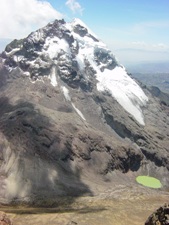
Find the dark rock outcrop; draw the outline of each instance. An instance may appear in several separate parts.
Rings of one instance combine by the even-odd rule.
[[[165,204],[165,205],[156,210],[153,214],[149,216],[149,217],[145,223],[145,225],[168,225],[169,223],[169,205]]]
[[[160,99],[161,103],[161,104],[169,106],[169,94],[162,92],[159,88],[155,86],[151,86],[149,89],[153,96],[158,97]]]

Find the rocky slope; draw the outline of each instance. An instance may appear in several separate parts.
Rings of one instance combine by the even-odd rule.
[[[129,76],[124,67],[120,65],[112,54],[102,42],[80,20],[76,19],[71,23],[67,23],[63,20],[57,20],[30,34],[27,38],[20,40],[15,40],[8,45],[0,58],[0,181],[0,202],[7,204],[21,202],[40,205],[44,204],[51,205],[57,202],[58,196],[94,195],[110,186],[121,183],[131,183],[136,186],[135,179],[137,174],[151,175],[160,178],[164,189],[168,188],[169,182],[168,174],[169,166],[169,127],[168,106],[162,103],[143,86]]]

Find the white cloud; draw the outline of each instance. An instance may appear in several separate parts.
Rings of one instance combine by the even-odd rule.
[[[148,22],[140,23],[141,26],[153,28],[169,28],[169,21],[152,21]]]
[[[131,43],[135,46],[143,47],[146,47],[148,45],[143,41],[136,41]]]
[[[165,52],[157,50],[156,51],[154,50],[134,49],[130,48],[132,49],[118,49],[113,51],[116,56],[124,66],[127,64],[131,63],[131,64],[144,62],[161,61],[167,61],[168,63],[169,56],[169,52]]]
[[[164,49],[168,50],[169,49],[169,45],[168,47],[167,45],[163,43],[159,43],[154,45],[153,46],[153,47],[158,48]]]
[[[124,42],[120,40],[115,41],[114,39],[113,42],[109,41],[107,43],[109,47],[118,59],[120,63],[125,64],[123,65],[130,63],[138,63],[144,61],[148,62],[153,61],[168,61],[169,57],[169,47],[168,43],[159,42],[150,42],[146,41],[146,38],[143,42],[143,40],[139,40],[131,41],[127,41],[127,40]]]
[[[131,43],[131,48],[134,48],[132,49],[136,48],[149,51],[163,50],[164,51],[169,50],[169,46],[163,43],[157,43],[159,44],[153,43],[155,44],[151,43],[147,43],[143,41],[136,41]]]
[[[154,30],[167,29],[169,28],[169,21],[165,20],[167,21],[151,21],[143,22],[135,24],[130,28],[132,33],[135,34],[133,33],[140,35],[142,35],[148,32],[150,32],[150,30]]]
[[[32,31],[44,26],[49,22],[55,19],[61,19],[63,16],[52,7],[47,1],[33,0],[1,0],[0,11],[0,38],[22,38],[26,36]]]
[[[83,9],[79,3],[80,2],[78,2],[75,0],[67,0],[67,2],[65,3],[70,9],[73,13],[80,13],[82,16]]]

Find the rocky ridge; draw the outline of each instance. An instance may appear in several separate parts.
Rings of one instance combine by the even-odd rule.
[[[0,201],[7,204],[11,203],[24,202],[41,205],[49,205],[57,201],[58,196],[65,196],[94,195],[113,183],[124,182],[131,182],[135,185],[135,178],[136,174],[152,175],[160,178],[164,189],[168,187],[169,153],[169,130],[168,107],[150,93],[147,88],[130,77],[123,66],[119,64],[113,55],[107,48],[90,30],[85,24],[76,19],[71,23],[67,23],[63,20],[57,20],[30,34],[27,38],[20,40],[15,40],[9,44],[1,55],[0,62],[0,138],[0,170],[1,178]],[[132,178],[128,179],[128,174],[132,173]]]

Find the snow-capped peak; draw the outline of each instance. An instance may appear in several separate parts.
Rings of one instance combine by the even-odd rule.
[[[78,25],[80,25],[82,27],[86,28],[88,32],[88,34],[89,34],[96,38],[97,39],[99,39],[95,33],[82,21],[78,18],[75,18],[71,23],[72,26],[74,27]]]
[[[87,29],[89,29],[85,23],[78,18],[74,18],[72,22],[70,23],[74,26],[79,25]]]
[[[14,41],[9,45],[8,45],[4,54],[7,59],[9,70],[13,67],[19,66],[26,74],[30,74],[30,77],[36,81],[40,76],[40,80],[43,80],[43,76],[48,76],[53,86],[57,86],[60,79],[72,87],[79,87],[83,89],[88,90],[95,86],[99,92],[109,92],[125,110],[135,118],[141,125],[145,125],[142,109],[143,106],[145,106],[148,99],[141,88],[127,73],[124,67],[119,64],[111,52],[82,21],[78,19],[74,19],[72,23],[66,23],[62,20],[57,20],[51,23],[35,32],[31,33],[28,37],[20,41]],[[10,60],[10,67],[9,64],[9,58]]]

